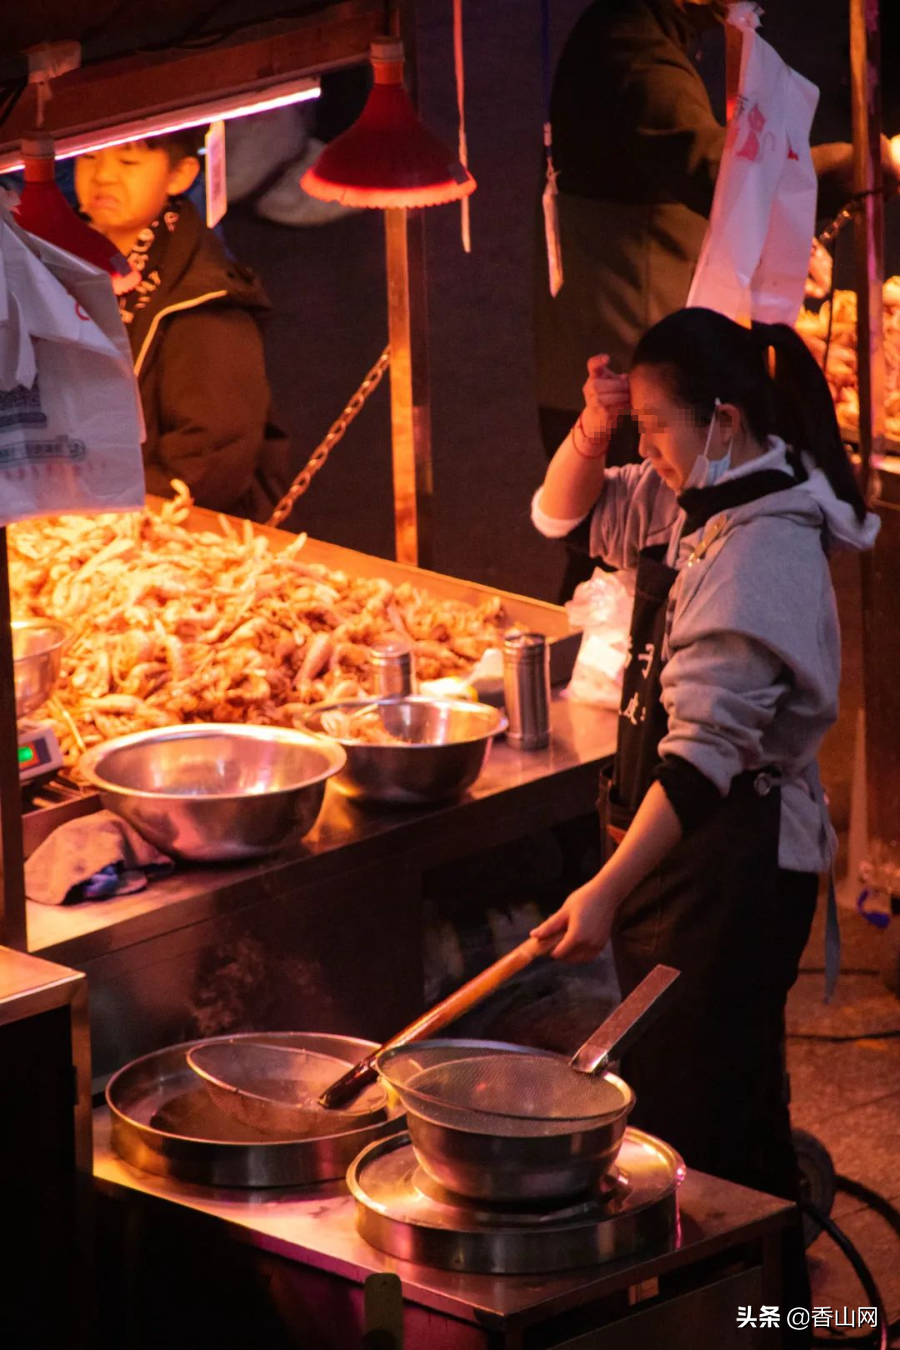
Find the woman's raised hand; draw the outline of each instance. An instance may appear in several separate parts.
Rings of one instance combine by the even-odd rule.
[[[614,374],[609,367],[610,358],[606,355],[599,355],[588,359],[588,378],[583,387],[585,406],[581,421],[584,432],[590,439],[600,441],[609,439],[621,415],[628,413],[630,406],[629,382],[627,376]]]

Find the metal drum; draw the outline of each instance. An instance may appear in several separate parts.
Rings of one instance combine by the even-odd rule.
[[[360,1129],[310,1138],[275,1139],[239,1123],[216,1106],[204,1083],[187,1064],[186,1054],[191,1048],[209,1042],[195,1041],[170,1047],[133,1061],[112,1077],[105,1092],[112,1119],[112,1146],[124,1160],[143,1171],[196,1184],[224,1187],[278,1187],[301,1186],[343,1177],[351,1161],[369,1144],[403,1129],[402,1107],[391,1101],[385,1119]],[[370,1041],[334,1035],[297,1032],[266,1034],[267,1041],[281,1040],[289,1046],[335,1057],[349,1066],[377,1047]]]

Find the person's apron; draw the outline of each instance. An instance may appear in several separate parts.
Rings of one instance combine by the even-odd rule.
[[[780,789],[775,775],[765,771],[741,773],[711,816],[681,841],[619,907],[613,932],[613,951],[623,998],[658,961],[681,970],[680,998],[623,1059],[622,1072],[638,1096],[631,1123],[660,1136],[682,1152],[688,1165],[757,1188],[791,1196],[797,1192],[796,1164],[791,1145],[782,1056],[784,1000],[797,971],[815,908],[816,877],[779,870]],[[619,839],[651,784],[667,722],[659,694],[668,597],[677,573],[663,562],[664,549],[643,551],[637,573],[629,658],[625,669],[613,780],[601,794],[601,827]]]

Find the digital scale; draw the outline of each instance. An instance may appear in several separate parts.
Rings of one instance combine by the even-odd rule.
[[[24,786],[30,786],[47,781],[63,767],[63,757],[57,737],[50,723],[22,719],[17,722],[18,744],[18,762],[20,783]]]

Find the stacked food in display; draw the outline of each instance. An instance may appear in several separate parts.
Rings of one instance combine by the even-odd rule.
[[[818,313],[803,309],[797,323],[797,329],[823,367],[832,392],[841,426],[851,435],[859,429],[859,404],[857,358],[857,297],[854,291],[835,290],[832,302],[825,301]],[[900,276],[889,279],[884,286],[885,432],[890,439],[900,442]]]
[[[501,601],[495,597],[478,606],[428,594],[409,583],[351,576],[303,558],[305,535],[296,536],[282,549],[251,526],[219,517],[219,532],[186,528],[192,504],[186,488],[176,484],[178,495],[153,512],[89,517],[59,517],[18,525],[10,530],[11,585],[18,617],[52,617],[65,623],[74,635],[63,655],[60,683],[42,715],[52,720],[68,764],[73,766],[84,748],[129,732],[183,722],[246,722],[294,726],[313,703],[366,696],[375,690],[369,644],[399,634],[410,642],[421,680],[467,674],[489,646],[499,645],[503,624]]]

